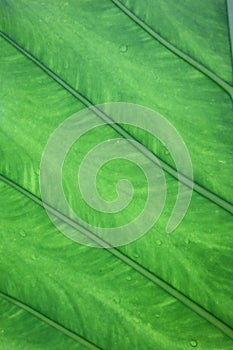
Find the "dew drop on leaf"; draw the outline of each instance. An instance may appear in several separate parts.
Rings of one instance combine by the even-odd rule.
[[[128,46],[126,45],[121,45],[120,48],[120,52],[122,53],[126,53],[128,50]]]
[[[120,304],[121,299],[120,298],[119,296],[115,296],[113,300],[116,304]]]
[[[192,347],[197,347],[197,345],[198,345],[196,340],[192,340],[191,339],[190,344]]]
[[[27,233],[25,232],[26,231],[21,229],[19,232],[20,236],[22,237],[26,237],[27,235]]]

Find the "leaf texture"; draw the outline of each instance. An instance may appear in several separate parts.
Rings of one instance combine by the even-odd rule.
[[[0,296],[0,310],[1,314],[0,327],[0,344],[2,350],[39,350],[43,349],[47,350],[56,349],[63,350],[64,348],[78,350],[82,350],[90,348],[94,349],[94,347],[84,346],[56,330],[33,315],[26,311],[22,307],[14,305],[10,300]]]
[[[198,344],[198,348],[204,350],[208,348],[215,349],[230,349],[233,341],[205,320],[131,268],[120,260],[112,256],[107,250],[90,248],[76,244],[62,235],[53,226],[42,208],[9,186],[1,182],[1,224],[0,266],[1,272],[0,288],[2,292],[22,301],[51,319],[83,337],[103,349],[157,349],[190,349],[192,343]]]
[[[132,102],[146,106],[155,110],[165,116],[176,128],[184,140],[189,150],[194,168],[195,181],[232,204],[232,182],[231,178],[232,168],[232,102],[228,94],[206,76],[175,55],[154,39],[134,22],[109,0],[94,1],[80,0],[71,0],[66,4],[62,2],[52,1],[42,5],[34,0],[29,3],[25,0],[0,2],[3,15],[0,28],[20,45],[31,53],[83,95],[95,104],[118,101]],[[170,158],[158,142],[151,137],[131,128],[127,128],[133,136],[169,164],[173,165]],[[222,24],[222,17],[218,20]],[[230,86],[231,95],[233,90]]]
[[[175,2],[170,0],[165,2],[161,0],[157,1],[149,0],[142,2],[138,0],[134,1],[130,0],[123,0],[121,1],[115,1],[116,4],[123,5],[144,22],[164,39],[182,51],[214,72],[227,82],[232,85],[232,75],[231,44],[229,39],[228,22],[227,5],[225,0],[216,0],[203,2],[199,0],[194,2],[190,0],[181,3],[180,1]]]
[[[231,215],[197,194],[193,194],[193,199],[187,216],[172,236],[165,235],[165,228],[176,198],[177,190],[177,181],[167,174],[168,195],[165,210],[159,221],[144,238],[119,249],[127,255],[189,297],[230,325],[232,318],[230,292],[232,285],[232,255],[230,247],[232,246],[232,220]],[[80,102],[75,99],[32,63],[3,40],[1,40],[4,56],[2,68],[8,78],[2,86],[2,95],[6,95],[2,102],[2,127],[1,147],[3,151],[1,173],[40,198],[39,179],[39,169],[42,152],[51,133],[67,116],[84,107]],[[94,130],[86,135],[84,139],[75,145],[64,165],[64,186],[71,205],[86,221],[94,224],[100,222],[106,226],[112,223],[121,224],[132,220],[142,208],[142,199],[146,192],[146,184],[140,173],[133,168],[128,166],[125,173],[125,163],[121,166],[119,162],[102,171],[99,178],[99,188],[104,198],[116,190],[112,186],[113,177],[108,174],[115,174],[116,179],[126,175],[140,190],[128,210],[118,215],[106,216],[94,211],[86,205],[75,186],[76,169],[87,152],[98,143],[108,139],[119,137],[113,129],[106,125],[101,129]],[[55,196],[50,204],[56,208],[59,202]],[[89,175],[94,170],[95,163],[89,170]],[[12,98],[18,104],[11,105]],[[25,90],[28,101],[25,101]],[[221,241],[224,232],[224,242]]]
[[[78,99],[5,40],[0,38],[1,113],[0,126],[0,171],[7,184],[1,182],[0,267],[1,271],[0,290],[25,304],[102,349],[189,349],[194,346],[203,349],[231,349],[231,340],[216,328],[221,329],[230,336],[233,323],[231,291],[232,287],[232,238],[233,221],[230,213],[198,193],[194,193],[187,215],[181,224],[172,235],[165,235],[165,229],[176,199],[178,182],[169,173],[165,174],[168,187],[166,205],[159,220],[143,238],[116,250],[92,249],[71,242],[54,228],[43,209],[15,189],[25,189],[28,196],[40,197],[39,180],[41,156],[48,139],[56,127],[74,113],[85,108],[85,101],[96,103],[115,101],[133,102],[155,109],[172,122],[184,139],[190,152],[194,167],[195,181],[227,202],[232,203],[232,138],[232,102],[227,92],[203,74],[168,50],[135,23],[110,1],[71,0],[67,2],[52,1],[48,3],[2,0],[0,5],[3,15],[0,26],[5,33],[83,95]],[[74,145],[64,164],[63,183],[66,195],[73,208],[83,219],[92,224],[100,223],[106,227],[128,222],[142,210],[147,193],[145,179],[141,172],[131,164],[118,162],[106,165],[97,176],[97,188],[104,199],[113,200],[116,193],[113,185],[121,178],[127,177],[135,186],[135,197],[123,213],[111,215],[98,213],[85,203],[76,185],[76,171],[89,150],[102,141],[123,136],[106,124],[100,128],[94,129]],[[213,47],[210,40],[201,57],[200,50],[203,45],[194,38],[195,47],[191,47],[188,41],[177,42],[178,48],[185,49],[230,83],[228,51],[223,41],[213,41],[220,51],[209,57]],[[70,349],[83,348],[46,325],[21,310],[14,319],[16,337],[11,349],[26,348],[19,322],[35,322],[35,330],[31,336],[37,338],[39,328],[53,337],[47,348],[53,348],[56,341]],[[162,144],[141,130],[122,126],[145,146],[174,168],[173,161]],[[214,1],[214,6],[220,6],[222,10],[219,18],[214,10],[205,25],[209,31],[213,23],[218,22],[218,30],[221,35],[226,31],[223,3]],[[152,17],[141,10],[139,2],[121,1],[150,25]],[[2,316],[7,327],[16,308],[1,300]],[[50,204],[68,217],[70,212],[64,212],[55,195]],[[169,33],[176,20],[174,11],[167,29]],[[92,174],[96,165],[94,161],[88,170],[87,177]],[[137,156],[139,151],[129,146],[129,152]],[[191,3],[187,2],[184,13],[190,12]],[[218,66],[220,57],[224,57],[224,65]],[[188,27],[185,21],[178,30]],[[187,30],[188,39],[193,29]],[[156,23],[163,28],[163,21]],[[10,334],[3,346],[10,340]]]

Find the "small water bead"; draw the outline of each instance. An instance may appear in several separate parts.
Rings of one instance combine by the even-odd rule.
[[[132,277],[131,276],[127,276],[126,279],[127,281],[131,281],[132,279]]]
[[[25,238],[27,235],[27,233],[25,232],[26,231],[21,229],[19,232],[20,236]]]
[[[190,344],[192,347],[197,347],[198,344],[196,340],[192,340],[191,339]]]
[[[113,300],[116,304],[120,304],[121,299],[120,298],[119,296],[115,296],[113,299]]]
[[[161,240],[157,240],[156,244],[159,246],[163,245],[162,244],[162,241]]]
[[[126,53],[128,50],[128,46],[126,45],[121,45],[120,48],[120,52],[122,53]]]

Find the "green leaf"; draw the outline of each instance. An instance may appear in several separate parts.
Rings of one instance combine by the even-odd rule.
[[[230,349],[231,341],[224,333],[232,338],[232,297],[232,235],[233,223],[231,214],[223,208],[232,204],[232,104],[230,97],[232,85],[220,86],[158,42],[110,1],[71,0],[67,2],[53,1],[47,2],[1,0],[0,5],[3,15],[0,21],[0,27],[7,35],[1,34],[19,50],[0,38],[1,114],[0,126],[1,174],[1,191],[0,291],[22,302],[17,305],[26,310],[28,305],[37,311],[57,324],[103,349],[188,349],[194,347],[201,349]],[[168,171],[165,175],[168,188],[166,204],[162,216],[146,235],[137,241],[117,249],[91,249],[68,240],[51,223],[41,205],[39,184],[40,162],[44,148],[52,132],[71,115],[90,105],[111,101],[126,101],[144,105],[161,113],[174,125],[186,143],[193,161],[195,180],[198,185],[186,217],[173,234],[167,236],[165,229],[176,199],[178,182]],[[66,195],[74,210],[89,223],[98,223],[106,227],[127,222],[141,211],[147,192],[142,173],[131,164],[122,163],[106,164],[98,174],[97,188],[102,197],[108,200],[116,198],[115,184],[119,178],[128,176],[135,188],[135,197],[123,213],[105,215],[95,211],[83,201],[75,183],[77,169],[89,149],[105,140],[122,137],[121,130],[126,130],[170,166],[175,166],[164,145],[142,130],[125,126],[118,132],[107,125],[91,131],[75,145],[64,163],[63,183]],[[207,45],[202,63],[230,82],[224,39],[213,43],[221,50],[210,58],[211,44]],[[202,25],[210,30],[212,24],[218,22],[222,37],[226,30],[223,12],[218,16],[212,9],[208,21]],[[25,349],[17,319],[15,323],[15,342],[12,346]],[[194,37],[196,60],[203,46]],[[178,47],[183,49],[194,30],[187,30],[187,37]],[[69,222],[70,212],[63,212],[64,226]],[[175,11],[167,28],[169,34],[176,15]],[[94,161],[86,174],[91,176],[95,166]],[[55,196],[50,204],[60,209]],[[136,158],[138,151],[129,146],[129,150]],[[20,310],[27,325],[29,315]],[[220,56],[225,58],[223,66],[218,67]],[[187,18],[177,31],[187,27]],[[48,325],[36,322],[47,331]],[[132,10],[137,14],[139,1]],[[8,315],[2,314],[2,318],[10,318],[12,310]],[[187,52],[194,48],[187,44]],[[216,195],[215,203],[209,200]],[[145,12],[140,10],[140,16],[145,16]],[[71,342],[69,348],[77,348]],[[124,3],[131,8],[130,1]]]

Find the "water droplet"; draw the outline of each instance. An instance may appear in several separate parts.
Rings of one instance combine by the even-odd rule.
[[[120,48],[120,52],[122,53],[126,53],[128,50],[128,46],[126,45],[121,45]]]
[[[132,277],[131,276],[127,276],[126,279],[127,281],[131,281],[132,279]]]
[[[191,241],[188,237],[185,241],[185,242],[188,246],[191,242]]]
[[[168,149],[167,151],[166,149],[165,154],[168,155],[169,153]]]
[[[113,300],[116,304],[120,304],[120,300],[121,301],[119,296],[115,296],[113,299]]]
[[[31,256],[32,260],[36,260],[37,258],[34,254]]]
[[[27,233],[25,232],[26,231],[21,229],[19,232],[20,236],[22,237],[26,237],[27,235]]]
[[[198,344],[196,340],[192,340],[191,339],[190,344],[192,347],[196,347]]]
[[[2,335],[6,332],[2,329],[0,331],[1,336]]]
[[[162,241],[161,240],[157,240],[156,244],[159,246],[163,245],[162,244]]]
[[[133,253],[133,257],[136,259],[139,258],[139,254],[135,253],[134,255]]]
[[[158,314],[155,314],[156,319],[157,318],[160,318],[160,314],[156,313]]]

